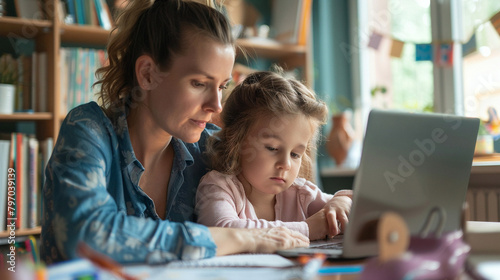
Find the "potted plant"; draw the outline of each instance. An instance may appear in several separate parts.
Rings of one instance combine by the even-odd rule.
[[[18,76],[17,61],[9,54],[3,54],[0,58],[0,114],[12,114],[14,110],[14,101],[16,85],[18,81]]]

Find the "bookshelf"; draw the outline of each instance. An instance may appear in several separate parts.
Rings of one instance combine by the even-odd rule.
[[[109,31],[99,27],[87,25],[67,25],[59,20],[58,10],[53,8],[58,6],[61,0],[46,0],[47,7],[52,7],[47,13],[50,17],[46,20],[36,20],[5,16],[0,17],[0,36],[12,38],[33,40],[35,45],[35,51],[44,51],[47,55],[46,72],[47,76],[46,87],[46,112],[0,114],[0,122],[34,122],[36,127],[36,135],[37,139],[53,138],[55,143],[61,122],[67,113],[61,107],[61,101],[66,93],[60,87],[60,76],[59,69],[61,44],[67,44],[98,47],[106,47]],[[273,60],[285,69],[302,68],[303,77],[300,78],[308,85],[312,87],[312,54],[310,44],[302,45],[281,44],[270,40],[238,39],[237,44],[248,56],[250,60],[261,57]],[[16,236],[23,236],[37,234],[41,231],[40,226],[30,229],[22,229],[16,230]],[[8,237],[10,232],[0,230],[0,239]],[[243,55],[239,51],[237,55]]]

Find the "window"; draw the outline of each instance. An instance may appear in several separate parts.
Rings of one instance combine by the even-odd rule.
[[[463,62],[464,102],[464,110],[466,116],[478,117],[486,121],[489,119],[488,112],[489,108],[493,108],[500,113],[500,36],[488,19],[500,11],[500,1],[496,0],[461,0],[463,15],[463,27],[466,40],[471,37],[472,43],[476,47],[471,49],[470,53],[464,53]]]
[[[361,88],[360,96],[365,99],[362,110],[366,112],[373,108],[399,109],[411,111],[434,111],[460,114],[488,119],[491,108],[500,111],[500,42],[500,36],[490,22],[490,18],[500,11],[500,0],[445,0],[438,4],[428,0],[410,0],[406,1],[388,0],[375,0],[366,2],[359,0],[357,4],[357,16],[360,45],[364,43],[365,59],[360,58],[360,68],[367,67],[367,71],[359,70],[360,82],[366,86]],[[446,41],[447,36],[459,42],[453,46],[461,49],[452,59],[456,72],[439,73],[444,68],[436,68],[432,61],[416,61],[416,44]],[[404,42],[401,57],[391,56],[391,46],[395,39]],[[380,44],[376,47],[370,44],[374,33],[380,36]],[[441,103],[435,105],[437,99]],[[455,102],[461,104],[454,107]],[[435,48],[432,55],[436,56]],[[433,19],[438,23],[432,24]],[[438,45],[433,44],[433,49]]]
[[[433,65],[431,61],[416,61],[416,43],[431,43],[431,33],[430,0],[397,1],[393,0],[375,0],[368,2],[368,37],[369,77],[369,87],[371,98],[371,108],[394,109],[412,111],[432,111],[433,103]],[[397,40],[403,43],[402,51],[391,56],[392,45],[398,44]],[[377,46],[372,44],[372,40],[376,40],[378,36],[381,43]]]

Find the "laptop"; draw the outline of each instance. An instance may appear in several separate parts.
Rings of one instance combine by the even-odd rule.
[[[420,233],[430,211],[438,205],[443,209],[445,216],[443,232],[460,229],[463,204],[465,200],[480,119],[433,113],[413,113],[392,111],[372,110],[369,114],[360,163],[353,184],[353,201],[348,224],[343,234],[331,239],[311,242],[310,247],[281,250],[277,254],[288,257],[318,253],[323,253],[329,258],[362,258],[378,255],[378,249],[376,238],[376,222],[382,213],[389,211],[397,212],[405,221],[412,236]]]

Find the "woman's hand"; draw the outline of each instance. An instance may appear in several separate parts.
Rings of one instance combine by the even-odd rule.
[[[285,227],[281,227],[257,229],[223,228],[215,227],[210,227],[209,229],[217,247],[217,256],[239,253],[272,253],[278,250],[287,249],[297,247],[305,247],[309,245],[309,239],[301,233],[289,229]]]

